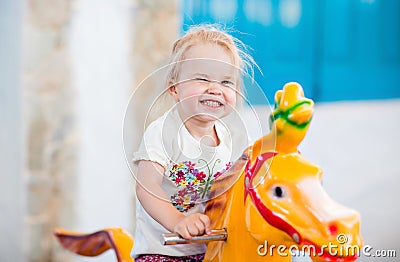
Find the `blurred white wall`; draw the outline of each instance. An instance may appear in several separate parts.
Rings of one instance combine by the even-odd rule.
[[[108,1],[88,0],[76,1],[71,27],[71,37],[70,41],[74,82],[78,95],[78,123],[81,140],[80,144],[78,176],[77,204],[78,216],[75,230],[83,232],[92,232],[107,227],[122,227],[131,232],[134,224],[133,217],[133,194],[134,190],[133,179],[126,164],[123,150],[122,139],[123,116],[132,87],[131,70],[130,62],[131,58],[131,1],[127,0]],[[107,252],[95,261],[115,261],[115,255],[111,252]],[[94,261],[87,258],[76,256],[76,261]]]
[[[24,150],[22,114],[21,83],[20,75],[21,71],[20,52],[22,6],[22,1],[0,1],[0,230],[1,234],[0,243],[0,261],[24,261],[25,257],[25,248],[23,235],[24,229],[24,221],[23,216],[26,203],[25,198],[23,168],[23,154]]]

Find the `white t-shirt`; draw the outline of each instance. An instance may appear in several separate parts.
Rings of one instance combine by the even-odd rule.
[[[169,198],[168,200],[181,212],[187,215],[195,213],[204,213],[207,194],[214,180],[229,168],[232,162],[238,159],[248,143],[246,132],[231,131],[221,119],[215,122],[216,131],[220,142],[218,146],[212,147],[203,145],[190,134],[183,123],[176,109],[171,109],[149,125],[145,132],[138,151],[134,153],[133,161],[135,165],[141,160],[148,160],[159,163],[165,170],[161,187]],[[159,254],[173,256],[185,256],[204,253],[207,247],[204,243],[163,246],[161,240],[161,234],[170,232],[149,215],[138,200],[136,200],[136,222],[135,243],[131,254],[134,258],[141,254]]]

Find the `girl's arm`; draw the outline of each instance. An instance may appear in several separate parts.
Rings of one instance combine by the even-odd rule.
[[[210,234],[210,220],[206,215],[198,213],[186,216],[175,208],[170,202],[168,197],[162,189],[161,187],[163,175],[165,170],[160,164],[150,161],[141,160],[138,164],[138,170],[137,174],[138,178],[138,182],[136,186],[136,192],[138,199],[148,214],[157,221],[169,231],[177,233],[186,239],[191,239],[191,237],[203,234],[205,232]]]

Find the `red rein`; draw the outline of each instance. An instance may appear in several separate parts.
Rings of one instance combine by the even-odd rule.
[[[300,235],[298,231],[285,221],[272,211],[265,206],[260,197],[257,191],[257,188],[252,185],[255,174],[257,174],[264,162],[270,158],[278,154],[279,153],[273,152],[267,152],[258,156],[253,166],[250,168],[250,159],[247,163],[245,170],[245,175],[244,182],[245,190],[244,194],[245,194],[244,200],[246,201],[247,196],[250,195],[251,199],[255,205],[258,211],[267,222],[271,225],[287,233],[293,239],[295,243],[299,244],[302,240]]]

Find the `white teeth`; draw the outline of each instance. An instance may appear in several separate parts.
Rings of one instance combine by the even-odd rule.
[[[213,107],[218,107],[223,105],[219,102],[210,100],[204,100],[206,101],[202,101],[201,103],[208,106]]]

